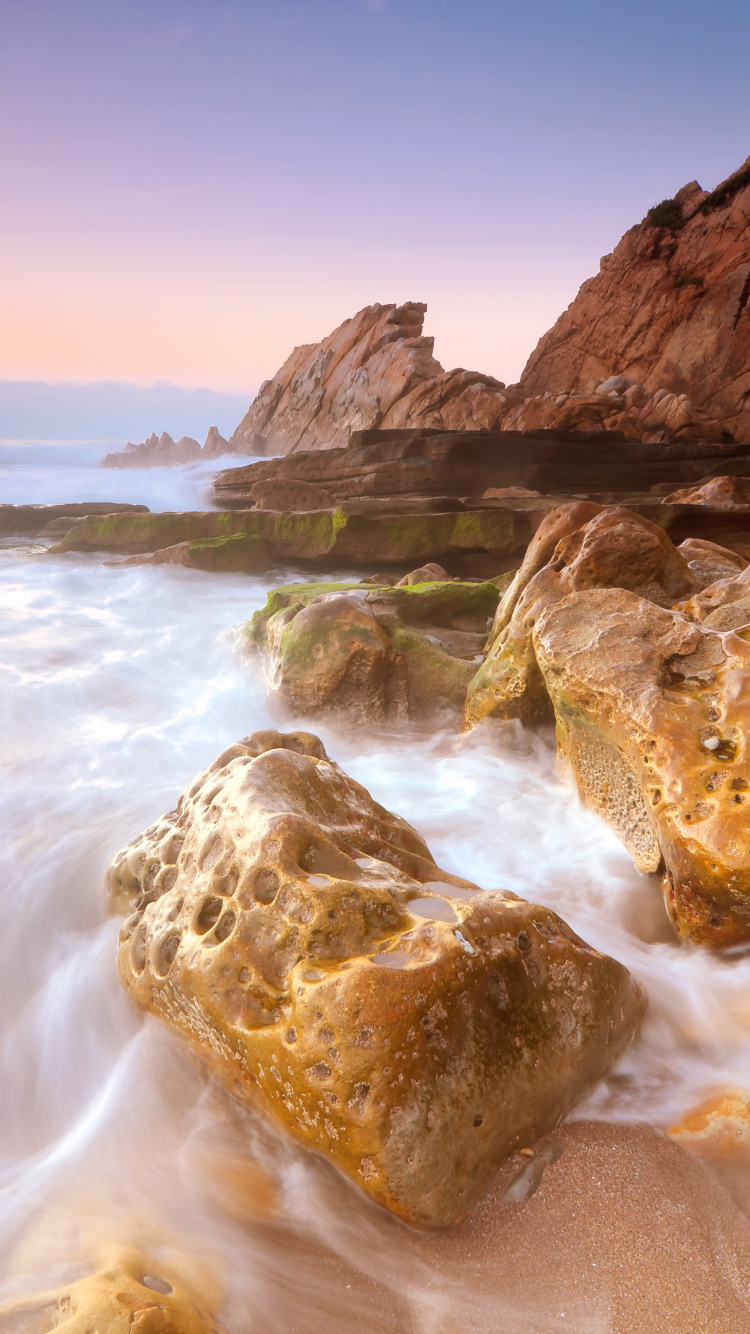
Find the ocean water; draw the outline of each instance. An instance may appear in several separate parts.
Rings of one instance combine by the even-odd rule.
[[[34,540],[8,539],[0,545],[0,911],[0,1300],[33,1293],[91,1272],[117,1254],[135,1250],[207,1293],[231,1334],[395,1330],[418,1334],[542,1331],[573,1326],[527,1305],[501,1311],[477,1260],[452,1264],[445,1248],[419,1239],[364,1200],[322,1160],[290,1143],[219,1089],[180,1041],[134,1009],[118,984],[115,959],[118,922],[106,917],[100,886],[109,857],[167,809],[194,775],[232,741],[255,729],[280,724],[267,702],[262,665],[237,651],[238,629],[264,601],[268,585],[305,577],[293,569],[262,577],[215,576],[168,566],[107,568],[96,555],[51,556]],[[588,942],[620,959],[648,989],[650,1004],[641,1039],[576,1115],[616,1120],[645,1119],[664,1128],[714,1088],[747,1085],[750,1054],[750,959],[723,958],[675,944],[653,884],[639,875],[615,837],[556,775],[552,735],[499,726],[459,738],[450,730],[380,730],[374,735],[321,724],[317,729],[333,759],[423,834],[439,864],[487,888],[501,886],[555,908]],[[85,498],[133,500],[161,509],[203,504],[212,467],[104,473],[71,453],[0,464],[0,500],[47,502]],[[575,1328],[589,1334],[609,1327],[581,1315]]]

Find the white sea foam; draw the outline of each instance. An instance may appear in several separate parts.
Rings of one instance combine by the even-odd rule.
[[[461,1326],[465,1331],[555,1329],[522,1309],[504,1311],[507,1325],[487,1324],[487,1294],[415,1244],[317,1158],[295,1147],[219,1091],[178,1040],[135,1012],[117,983],[114,922],[105,919],[100,882],[109,856],[168,808],[187,782],[235,738],[273,724],[258,666],[236,653],[234,629],[263,603],[267,586],[289,577],[212,576],[167,566],[106,568],[95,555],[54,557],[10,545],[0,552],[0,742],[4,782],[0,799],[0,1274],[6,1294],[34,1290],[86,1272],[113,1247],[136,1246],[163,1263],[219,1285],[230,1330],[281,1330],[349,1331],[352,1300],[364,1330],[388,1330],[387,1293],[407,1305],[413,1330],[433,1334]],[[644,1118],[664,1126],[714,1086],[748,1084],[750,1053],[750,959],[722,959],[673,942],[654,886],[638,873],[614,836],[556,776],[552,736],[499,726],[457,739],[451,729],[355,732],[318,727],[332,758],[423,833],[440,865],[487,888],[501,886],[554,907],[587,941],[621,959],[646,986],[651,1003],[641,1039],[581,1112],[605,1118]],[[148,471],[129,494],[150,504],[161,486]],[[46,488],[39,476],[32,500],[58,498],[60,478]],[[579,1312],[580,1331],[607,1327]]]

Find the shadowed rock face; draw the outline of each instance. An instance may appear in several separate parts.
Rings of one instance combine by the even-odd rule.
[[[615,587],[630,589],[650,601],[666,606],[698,589],[697,578],[664,531],[646,519],[620,507],[603,508],[591,502],[563,505],[541,523],[515,578],[497,610],[487,658],[467,688],[466,724],[473,727],[485,717],[519,718],[528,724],[551,716],[548,689],[536,661],[532,640],[533,629],[543,611],[576,589]]]
[[[750,764],[746,752],[748,705],[741,684],[750,669],[750,635],[711,632],[624,589],[595,589],[573,593],[542,611],[532,634],[536,661],[555,710],[559,748],[569,762],[583,799],[608,820],[643,872],[662,871],[666,908],[680,937],[705,945],[724,946],[750,940]]]
[[[90,1276],[53,1291],[23,1299],[0,1309],[0,1331],[4,1334],[33,1334],[54,1329],[69,1334],[145,1334],[221,1334],[218,1324],[208,1312],[201,1309],[175,1276],[164,1274],[160,1265],[141,1256],[127,1255],[116,1259],[112,1265]]]
[[[271,591],[265,608],[255,614],[246,634],[250,644],[271,653],[273,690],[298,717],[332,713],[356,723],[403,721],[449,706],[462,710],[468,683],[474,673],[499,596],[498,583],[471,584],[447,580],[446,573],[436,566],[414,571],[396,586],[333,584],[293,585]],[[444,581],[434,582],[436,572]]]
[[[636,415],[644,433],[666,427],[676,434],[702,416],[739,441],[750,441],[750,231],[747,220],[750,209],[750,159],[741,169],[709,195],[695,181],[681,190],[668,210],[661,206],[627,232],[611,254],[603,257],[599,274],[584,283],[574,301],[542,339],[525,367],[518,390],[527,396],[548,393],[550,409],[561,392],[584,391],[611,376],[620,380],[625,396],[610,388],[622,415]],[[628,387],[635,382],[644,389],[641,404],[627,402]]]
[[[383,808],[327,758],[320,741],[307,733],[257,733],[227,751],[194,781],[175,809],[115,858],[107,876],[112,908],[132,911],[120,934],[120,978],[135,1001],[181,1031],[238,1093],[262,1104],[284,1128],[325,1154],[370,1197],[417,1227],[444,1227],[465,1216],[507,1154],[548,1130],[611,1065],[631,1037],[643,1007],[643,995],[623,967],[584,945],[554,913],[499,891],[485,892],[437,867],[416,831]]]

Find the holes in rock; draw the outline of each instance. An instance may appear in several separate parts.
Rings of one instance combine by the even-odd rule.
[[[530,938],[526,932],[523,931],[518,934],[517,940],[518,946],[522,953],[528,953],[532,947],[532,943]]]
[[[178,876],[178,871],[176,866],[168,866],[163,873],[159,881],[159,889],[161,894],[170,892],[176,883]]]
[[[304,850],[299,857],[299,864],[301,869],[309,873],[315,873],[345,879],[358,878],[353,859],[333,847],[322,847],[313,845]]]
[[[238,975],[238,980],[242,985],[248,984],[251,980],[251,973],[249,969],[243,966]]]
[[[196,918],[194,928],[197,934],[204,935],[214,927],[220,918],[224,905],[223,899],[211,895],[203,903]]]
[[[131,965],[135,974],[139,975],[143,973],[146,963],[146,929],[143,922],[134,933],[131,939],[130,948],[130,953]]]
[[[158,976],[166,977],[174,961],[181,939],[179,933],[171,933],[160,944],[157,951],[155,969]]]
[[[481,1116],[475,1116],[473,1122],[474,1128],[478,1128],[482,1126],[484,1118]]]
[[[234,894],[239,880],[240,873],[238,867],[232,865],[225,874],[214,877],[212,884],[213,890],[218,894],[224,895],[228,897]]]
[[[276,872],[269,868],[263,868],[257,874],[253,886],[253,890],[256,901],[263,904],[271,904],[275,899],[279,889],[279,878]]]
[[[184,905],[184,898],[180,898],[172,908],[167,917],[167,921],[172,922],[178,917]]]
[[[236,912],[229,910],[223,914],[214,932],[216,940],[223,943],[231,934],[236,924],[237,919]]]
[[[137,911],[125,920],[121,927],[119,935],[120,943],[126,943],[132,936],[136,928],[142,920],[142,911]]]
[[[730,784],[733,791],[743,791],[747,789],[749,785],[747,780],[741,777],[735,777]]]
[[[651,801],[652,807],[656,807],[661,800],[662,796],[661,790],[656,789],[651,792]]]
[[[219,860],[223,851],[223,845],[219,835],[214,835],[207,843],[204,847],[201,854],[199,865],[200,870],[205,871],[213,868]]]
[[[166,1280],[150,1275],[144,1275],[141,1281],[142,1286],[146,1287],[163,1295],[170,1295],[173,1291],[173,1287]]]

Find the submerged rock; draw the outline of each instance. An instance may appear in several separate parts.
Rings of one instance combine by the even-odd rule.
[[[248,628],[248,640],[256,647],[270,650],[273,666],[273,688],[287,707],[300,716],[333,713],[359,723],[413,718],[445,706],[462,709],[468,683],[476,669],[499,596],[497,582],[474,584],[449,580],[440,566],[417,569],[394,587],[344,584],[291,585],[270,591],[265,608],[255,614]]]
[[[39,1334],[54,1329],[69,1334],[222,1334],[215,1319],[201,1307],[172,1273],[167,1277],[159,1266],[143,1257],[131,1255],[118,1259],[102,1271],[54,1290],[19,1300],[0,1309],[0,1334]]]
[[[437,867],[422,839],[407,823],[382,808],[327,757],[319,740],[310,734],[265,732],[246,737],[197,777],[173,810],[115,858],[107,874],[111,906],[132,912],[120,931],[120,978],[136,1003],[183,1033],[238,1094],[263,1107],[294,1136],[325,1154],[372,1199],[419,1228],[445,1227],[465,1216],[507,1154],[551,1129],[617,1058],[633,1035],[644,1004],[642,991],[622,966],[585,945],[555,913],[498,890],[487,892]]]
[[[707,1099],[676,1122],[669,1130],[670,1136],[684,1148],[700,1157],[721,1160],[741,1160],[746,1163],[750,1161],[750,1095],[745,1091],[734,1089],[725,1089]]]
[[[679,936],[703,945],[726,946],[750,940],[750,758],[747,754],[748,704],[742,685],[750,668],[750,636],[744,632],[720,635],[619,587],[575,592],[542,610],[532,633],[536,662],[555,711],[559,748],[570,764],[582,798],[608,820],[643,872],[661,872],[667,910]]]
[[[552,716],[548,691],[536,661],[532,640],[533,629],[543,611],[575,590],[599,587],[626,588],[657,604],[668,606],[697,589],[699,583],[681,554],[661,528],[628,509],[580,502],[560,506],[540,524],[517,574],[499,606],[494,623],[487,658],[469,685],[466,704],[466,724],[473,727],[485,717],[519,718],[527,724]]]

